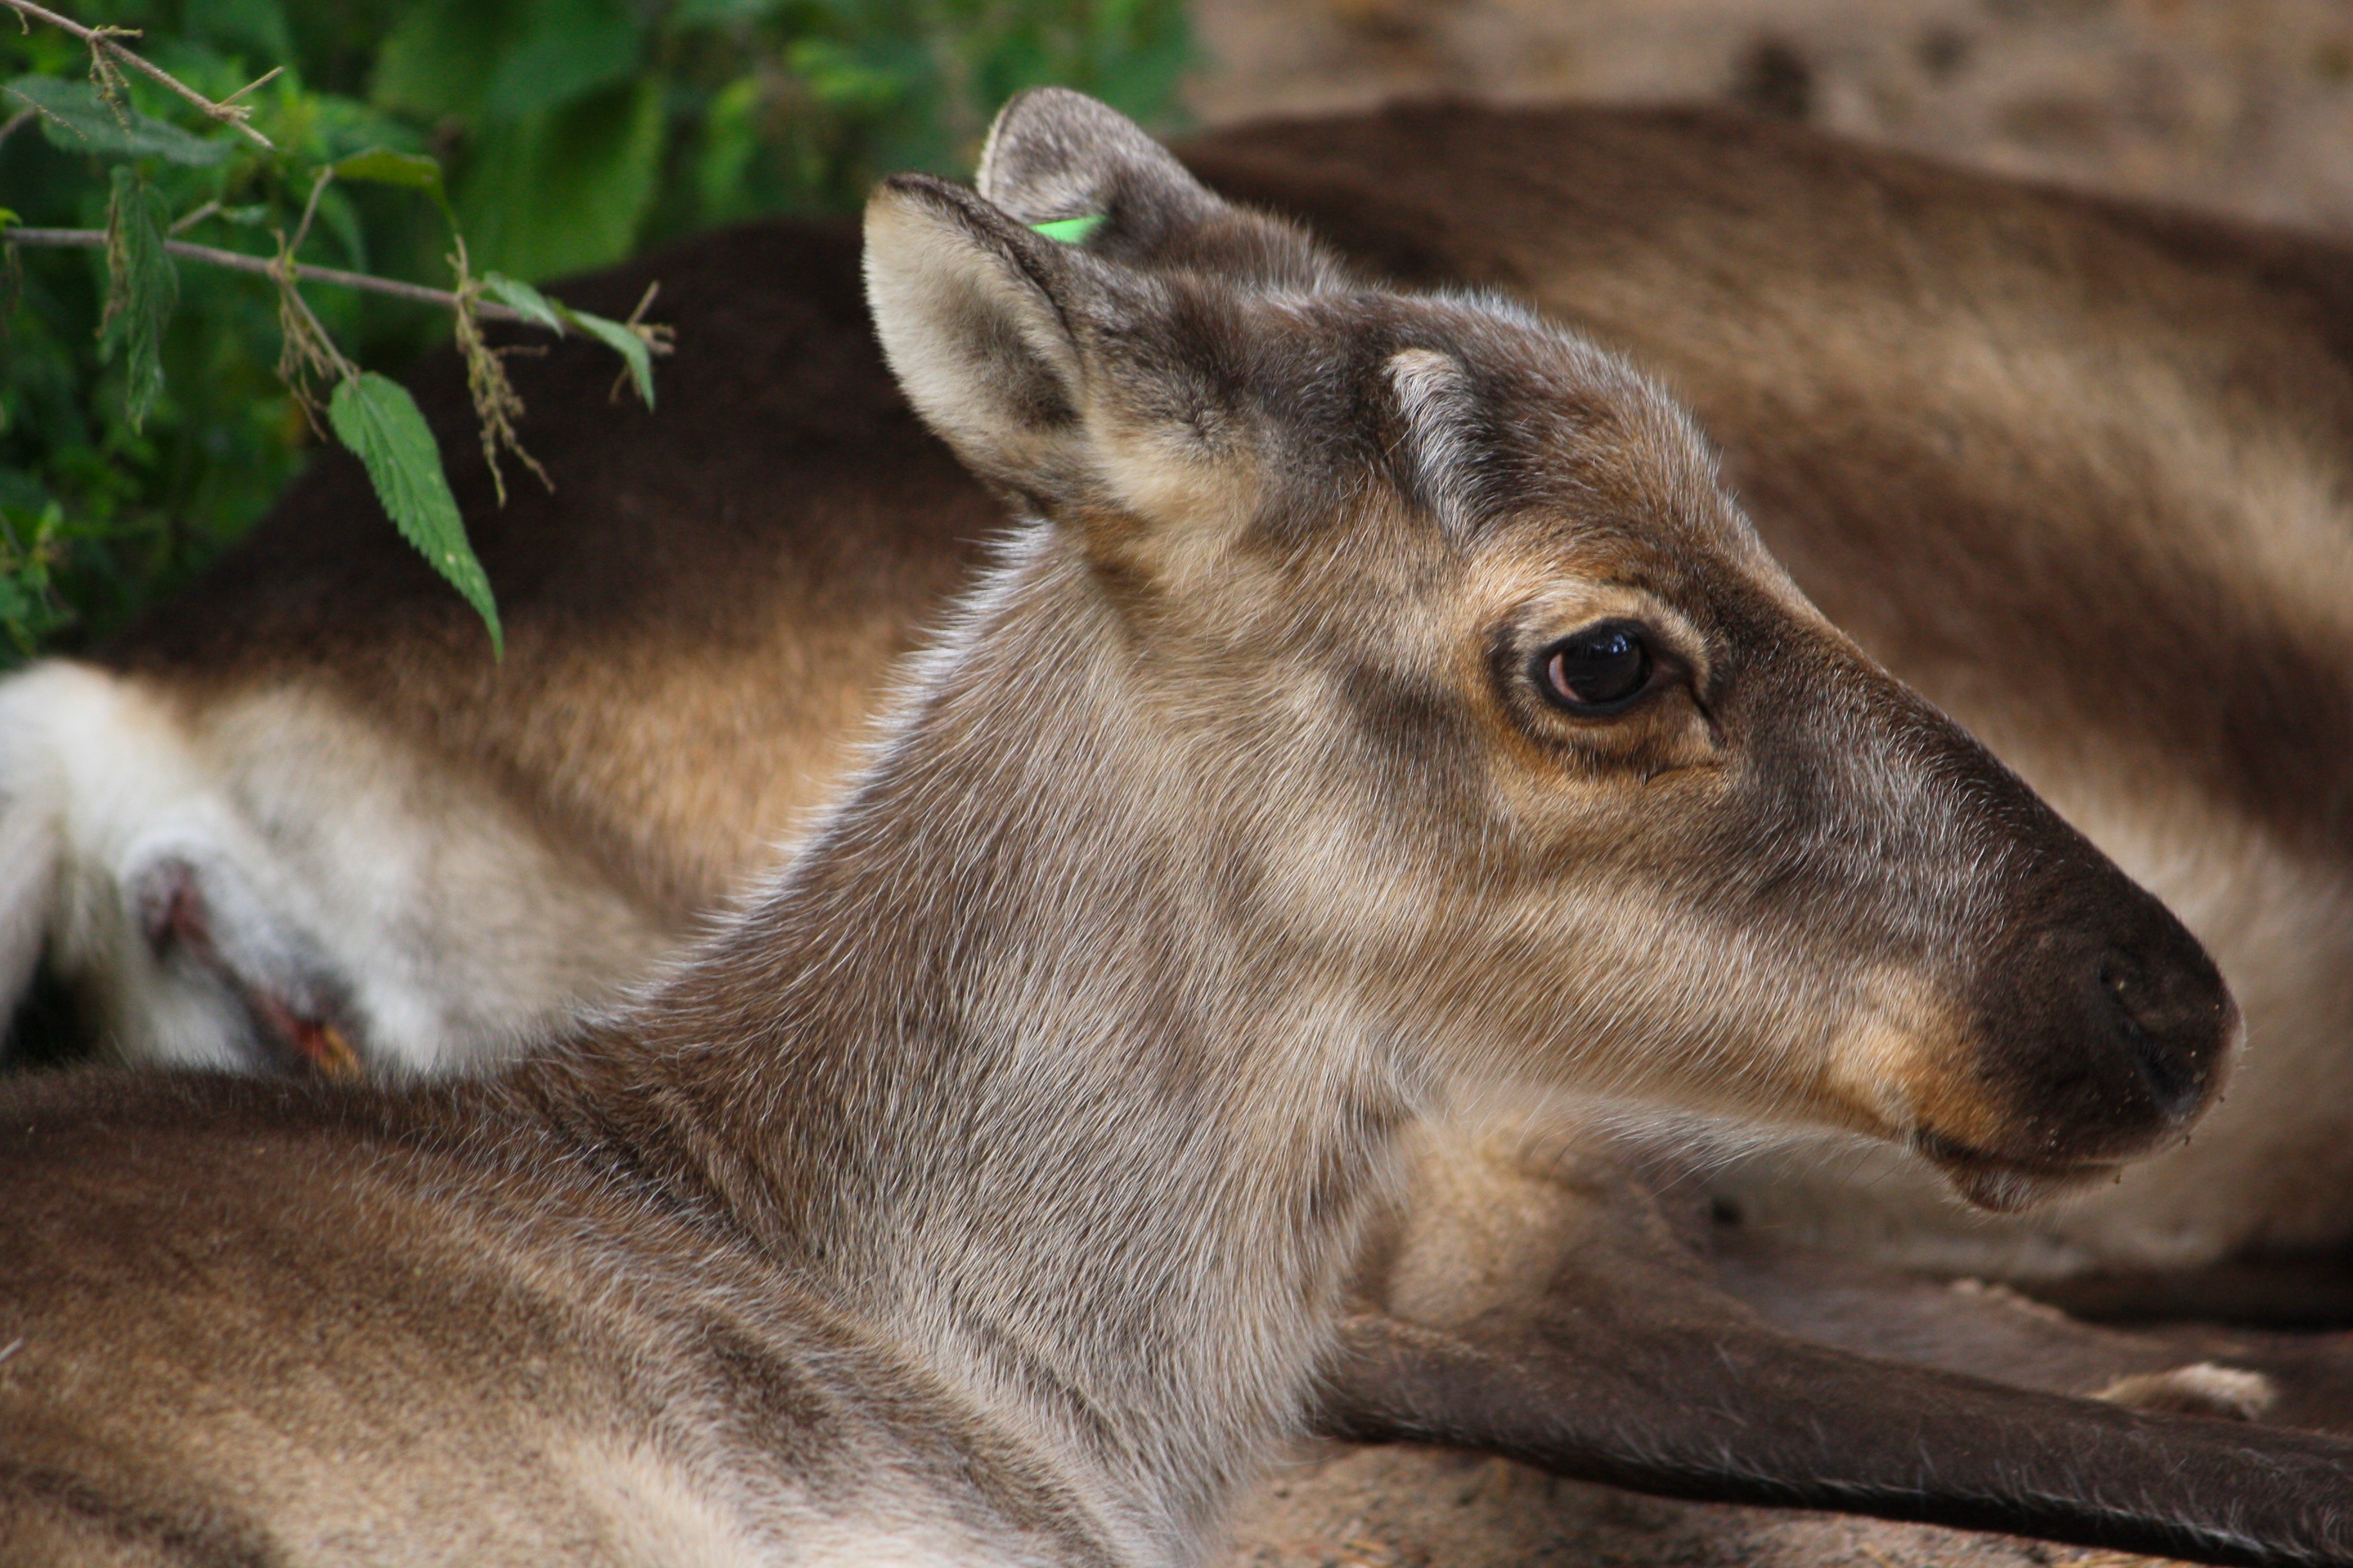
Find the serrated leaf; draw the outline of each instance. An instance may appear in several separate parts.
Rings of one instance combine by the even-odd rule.
[[[161,338],[179,300],[177,270],[164,246],[171,212],[161,194],[129,165],[118,165],[112,172],[106,247],[110,289],[100,328],[109,352],[121,348],[125,357],[127,416],[135,431],[164,386],[161,358]]]
[[[45,138],[62,151],[111,157],[157,157],[184,165],[202,166],[220,163],[231,151],[224,139],[208,140],[126,108],[120,112],[104,102],[90,83],[46,75],[26,75],[12,79],[1,91],[37,111]]]
[[[556,305],[531,285],[492,271],[482,279],[483,292],[490,298],[520,312],[534,323],[560,335],[564,330],[564,321]]]
[[[502,631],[489,580],[469,542],[435,442],[421,412],[406,388],[371,371],[339,383],[329,402],[329,422],[339,440],[361,459],[382,504],[400,532],[483,618],[497,656],[503,657]]]

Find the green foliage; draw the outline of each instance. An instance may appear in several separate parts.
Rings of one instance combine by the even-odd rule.
[[[621,356],[634,390],[648,409],[656,406],[651,361],[654,344],[647,336],[627,325],[571,308],[546,296],[529,285],[494,273],[485,279],[485,292],[492,299],[517,310],[533,321],[553,330],[573,330],[598,340]]]
[[[33,110],[47,139],[64,152],[118,157],[155,156],[178,164],[208,165],[221,162],[230,150],[225,142],[207,140],[131,110],[107,105],[90,82],[26,74],[7,83],[5,90],[11,104]]]
[[[125,414],[134,432],[164,388],[160,340],[179,301],[177,272],[164,247],[171,215],[163,195],[132,166],[123,163],[111,170],[106,253],[110,286],[101,322],[101,336],[110,353],[120,346],[126,357]]]
[[[488,580],[466,538],[461,518],[442,470],[430,429],[410,394],[400,384],[370,371],[338,383],[329,403],[328,415],[338,438],[360,458],[383,504],[403,534],[483,617],[495,651],[502,651],[502,634]]]
[[[1056,80],[1093,92],[1147,121],[1164,120],[1189,47],[1177,0],[84,0],[76,18],[144,29],[127,44],[206,97],[222,100],[279,65],[284,73],[239,99],[278,153],[266,153],[137,75],[95,85],[88,50],[66,33],[0,24],[0,206],[26,227],[109,230],[107,250],[8,248],[0,263],[0,626],[13,649],[81,647],[180,582],[251,523],[305,458],[318,430],[277,379],[279,296],[269,280],[168,259],[164,235],[266,258],[287,236],[297,261],[452,288],[453,223],[483,299],[601,339],[623,356],[640,396],[653,398],[649,344],[628,326],[570,314],[522,281],[607,263],[663,238],[766,212],[851,209],[875,177],[901,167],[967,173],[993,109],[1018,87]],[[433,308],[306,284],[307,310],[344,366],[396,374],[450,324]],[[372,381],[335,369],[326,426],[367,456],[357,409],[375,410]],[[402,526],[431,556],[437,534],[416,513]],[[333,170],[307,227],[302,221],[319,170]],[[469,369],[494,377],[476,338]]]

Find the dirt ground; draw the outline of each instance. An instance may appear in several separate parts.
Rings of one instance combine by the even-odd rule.
[[[1398,97],[1452,94],[1506,100],[1720,100],[2002,173],[2204,206],[2260,219],[2353,231],[2353,6],[2345,0],[1199,0],[1195,15],[1207,61],[1189,90],[1190,108],[1203,122],[1366,107]],[[1993,1568],[2056,1563],[2119,1568],[2150,1560],[1824,1515],[1668,1502],[1552,1479],[1501,1461],[1418,1450],[1334,1451],[1303,1458],[1271,1480],[1238,1526],[1228,1568]]]
[[[1222,1568],[2015,1568],[2063,1563],[2071,1568],[2159,1568],[2156,1560],[2110,1552],[2083,1552],[2004,1537],[1895,1525],[1837,1515],[1681,1503],[1553,1478],[1504,1461],[1445,1452],[1403,1448],[1352,1451],[1302,1461],[1272,1479],[1241,1520]]]
[[[2353,6],[2343,0],[1197,0],[1197,26],[1207,59],[1188,100],[1204,121],[1366,106],[1397,97],[1458,93],[1496,100],[1722,100],[2002,172],[2199,205],[2265,219],[2353,229]]]

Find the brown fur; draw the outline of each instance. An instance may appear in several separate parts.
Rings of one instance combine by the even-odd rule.
[[[2187,918],[2216,952],[2250,1016],[2250,1068],[2189,1148],[2131,1172],[2120,1185],[2009,1227],[1957,1226],[1924,1186],[1884,1161],[1863,1161],[1853,1180],[1823,1175],[1819,1158],[1753,1160],[1724,1179],[1757,1222],[1917,1265],[2033,1276],[2215,1262],[2246,1247],[2322,1247],[2346,1237],[2353,1050],[2353,363],[2343,248],[2315,239],[2028,187],[1749,120],[1697,110],[1492,110],[1453,104],[1216,132],[1190,153],[1212,184],[1302,217],[1350,251],[1408,278],[1504,286],[1655,368],[1694,407],[1766,540],[1834,622],[1970,729]]]
[[[12,1489],[30,1529],[170,1540],[185,1552],[353,1551],[383,1529],[422,1554],[613,1556],[788,1531],[839,1552],[1158,1555],[1210,1518],[1252,1446],[1290,1424],[1397,1129],[1440,1069],[1606,1079],[1911,1134],[1988,1200],[2159,1137],[2202,1097],[2229,1009],[2194,944],[1959,733],[1866,664],[1800,600],[1722,501],[1679,416],[1618,367],[1505,311],[1335,293],[1301,307],[1253,277],[1155,277],[1059,251],[944,186],[902,184],[877,208],[883,325],[921,401],[992,479],[1056,517],[930,669],[903,728],[781,889],[625,1021],[493,1085],[393,1093],[85,1081],[19,1093],[11,1190],[29,1195],[25,1340],[4,1386],[28,1411]],[[2243,1464],[2184,1426],[2119,1415],[2126,1440],[2181,1445],[2179,1471],[2235,1498],[2232,1533],[2205,1497],[2106,1521],[2111,1535],[2247,1557],[2319,1551],[2335,1524],[2298,1501],[2329,1447],[2269,1439],[2254,1502]],[[1526,655],[1600,609],[1649,618],[1668,675],[1624,724],[1566,719],[1526,700]],[[1384,423],[1400,353],[1453,361],[1472,460]],[[331,1453],[378,1485],[340,1534],[309,1481]],[[2179,1053],[2188,1098],[2142,1079],[2149,1050]],[[144,1313],[137,1349],[88,1340],[123,1309]],[[1852,1016],[1831,1038],[1767,1044],[1796,1019]],[[2087,964],[2104,950],[2129,971],[2084,1001]],[[1791,888],[1820,894],[1825,920],[1773,915]],[[1321,671],[1336,704],[1301,703],[1299,672]],[[1185,1336],[1238,1312],[1208,1359]],[[358,1304],[323,1323],[295,1290]],[[1694,964],[1715,943],[1756,968]],[[1105,1179],[1121,1138],[1146,1157]]]
[[[1655,367],[1695,407],[1769,541],[1834,620],[1965,713],[1998,705],[2004,736],[2031,721],[2037,751],[2068,742],[2182,773],[2307,853],[2353,850],[2353,706],[2344,622],[2278,596],[2274,558],[2312,562],[2348,547],[2332,520],[2285,515],[2247,479],[2263,460],[2295,463],[2316,500],[2339,494],[2353,391],[2323,296],[2282,278],[2290,239],[2209,225],[2199,244],[2185,220],[2019,186],[1758,121],[1698,111],[1487,110],[1458,104],[1344,121],[1257,126],[1205,139],[1191,155],[1213,181],[1297,212],[1339,243],[1419,277],[1505,287]],[[2263,575],[2233,578],[2242,556]]]

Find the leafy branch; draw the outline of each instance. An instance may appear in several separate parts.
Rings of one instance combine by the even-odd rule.
[[[297,268],[298,280],[327,284],[455,310],[459,296],[449,290],[332,268],[305,264]],[[258,276],[276,278],[279,268],[277,258],[237,252],[167,237],[164,242],[165,252],[177,258]],[[106,229],[43,228],[11,226],[5,230],[5,243],[32,247],[104,248],[108,241]],[[494,303],[480,302],[473,309],[481,319],[513,323],[532,322],[534,319],[522,311]],[[176,230],[187,225],[185,217],[172,226]]]
[[[125,624],[249,528],[332,425],[332,395],[351,379],[336,359],[392,374],[459,322],[458,296],[471,299],[480,332],[459,342],[480,396],[483,348],[544,340],[553,330],[500,277],[537,279],[607,265],[652,244],[769,213],[854,212],[874,177],[895,169],[968,169],[990,109],[1021,87],[1049,80],[1086,89],[1149,124],[1165,120],[1190,55],[1184,0],[27,0],[76,24],[63,30],[0,0],[0,204],[39,237],[0,251],[0,666],[45,646],[82,646]],[[87,239],[145,212],[181,288],[157,364],[170,376],[140,426],[130,419],[135,296],[99,331],[111,290],[104,246]],[[440,204],[343,174],[319,188],[319,169],[378,146],[432,153],[459,222],[454,232]],[[314,401],[306,420],[272,362],[308,380]],[[114,51],[134,51],[206,100],[202,106]],[[268,148],[210,111],[245,106]],[[133,168],[133,195],[118,208],[111,166]],[[284,255],[301,309],[267,268]],[[506,427],[533,446],[534,426],[507,408]],[[512,479],[512,449],[493,428],[490,447]],[[513,309],[539,325],[497,325]]]
[[[264,150],[274,150],[274,143],[248,122],[252,108],[234,102],[278,75],[282,67],[271,70],[219,103],[211,100],[123,46],[120,38],[140,37],[139,30],[108,26],[88,27],[26,0],[0,0],[18,16],[22,26],[36,19],[80,38],[91,49],[93,83],[109,101],[119,101],[121,80],[118,66],[126,64],[193,104],[212,120],[230,127]]]
[[[246,121],[251,110],[234,101],[278,75],[274,69],[216,103],[121,45],[132,29],[83,26],[26,0],[1,0],[27,26],[35,19],[63,29],[88,44],[93,63],[89,85],[41,75],[16,79],[5,90],[24,106],[0,125],[0,139],[34,119],[56,146],[114,160],[104,228],[20,227],[0,208],[0,245],[103,249],[109,283],[100,337],[125,359],[125,412],[134,432],[164,390],[161,340],[179,300],[178,259],[264,277],[275,287],[282,343],[278,374],[316,426],[322,407],[315,383],[332,383],[323,405],[327,428],[361,459],[395,526],[480,615],[498,652],[503,636],[488,579],[471,548],[430,431],[409,393],[388,378],[362,369],[338,347],[299,287],[309,280],[433,304],[452,313],[486,458],[502,505],[506,497],[499,455],[510,453],[552,488],[546,473],[522,446],[515,427],[525,411],[496,350],[483,337],[485,318],[598,340],[622,357],[625,376],[649,407],[653,401],[650,359],[670,351],[669,329],[641,320],[651,292],[626,322],[575,310],[498,273],[475,278],[437,161],[377,147],[317,167],[292,237],[275,230],[276,254],[265,257],[195,244],[174,236],[222,209],[216,197],[175,220],[144,168],[148,159],[195,166],[219,162],[226,148],[132,109],[117,65],[129,65],[274,155],[276,145]],[[432,199],[450,234],[455,288],[444,290],[343,269],[304,267],[296,261],[331,184],[338,179],[415,189]],[[45,589],[38,548],[25,550],[0,539],[0,570]]]

